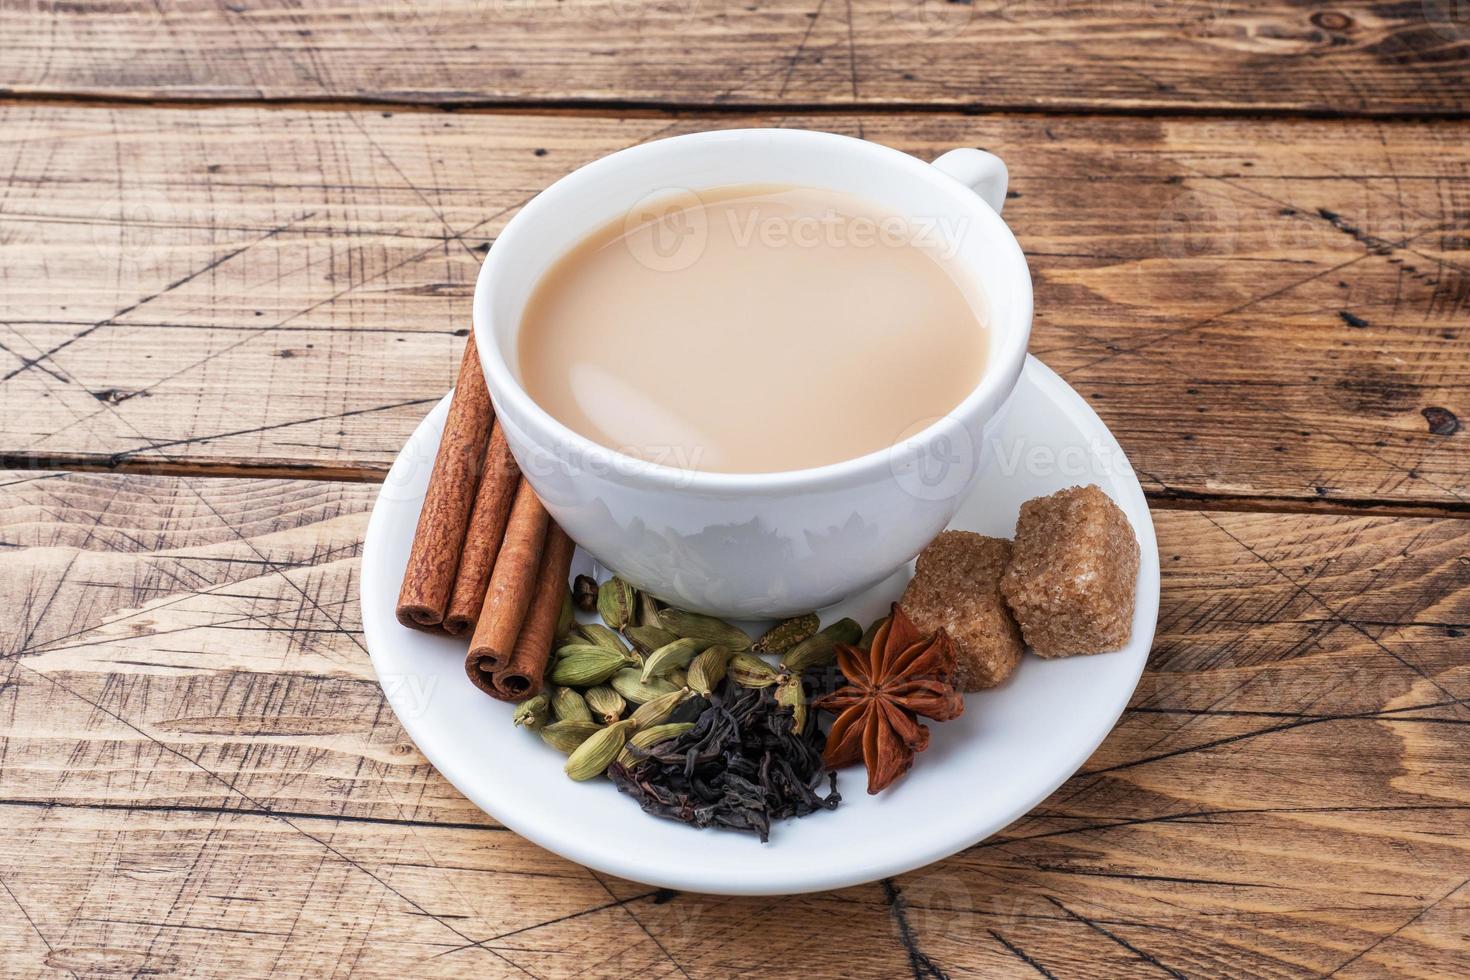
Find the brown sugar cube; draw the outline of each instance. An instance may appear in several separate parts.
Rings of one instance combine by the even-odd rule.
[[[972,692],[998,685],[1014,671],[1023,653],[1022,637],[997,588],[1010,557],[1011,543],[1005,540],[962,531],[943,531],[918,557],[916,574],[899,603],[924,635],[946,629],[955,645],[958,661],[955,688]]]
[[[1020,626],[1028,647],[1044,658],[1117,650],[1126,644],[1131,633],[1140,547],[1126,516],[1110,498],[1095,485],[1071,488],[1026,502],[1021,509],[1009,566],[1001,580],[1000,589]]]

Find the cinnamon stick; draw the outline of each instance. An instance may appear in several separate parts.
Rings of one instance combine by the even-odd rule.
[[[497,419],[493,426],[489,447],[465,538],[454,585],[443,620],[444,629],[452,635],[458,635],[474,628],[478,620],[520,483],[520,470],[509,449],[501,423]]]
[[[484,603],[474,632],[466,662],[467,674],[487,693],[495,693],[488,676],[506,665],[510,659],[535,592],[550,517],[524,477],[520,481],[502,544],[492,573]]]
[[[575,544],[557,524],[551,522],[532,601],[508,662],[491,675],[494,696],[506,701],[519,701],[537,695],[542,688],[555,637],[556,627],[568,594],[568,580]]]
[[[455,389],[417,525],[398,600],[396,616],[405,626],[434,632],[441,628],[454,582],[492,422],[491,404],[472,335],[464,351]]]

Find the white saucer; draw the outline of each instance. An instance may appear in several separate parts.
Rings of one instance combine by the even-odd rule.
[[[1154,531],[1142,490],[1113,437],[1079,395],[1042,363],[1029,357],[991,461],[951,527],[1010,537],[1021,502],[1074,484],[1097,483],[1127,512],[1142,549],[1132,641],[1124,651],[1047,662],[1028,654],[1015,674],[1000,688],[967,696],[965,715],[949,723],[928,723],[934,739],[907,776],[878,797],[868,797],[861,767],[839,773],[840,808],[774,824],[770,844],[733,832],[703,831],[648,815],[606,781],[574,783],[562,774],[563,756],[511,723],[512,706],[488,698],[470,684],[463,669],[466,641],[424,634],[399,626],[394,614],[396,597],[449,398],[431,410],[398,457],[373,510],[364,548],[361,587],[363,623],[372,661],[389,702],[421,751],[464,795],[513,831],[571,860],[620,877],[676,889],[725,894],[778,894],[840,888],[895,875],[932,863],[982,840],[1032,809],[1081,766],[1110,731],[1136,686],[1152,641],[1159,602],[1159,565]],[[847,614],[865,624],[886,612],[910,576],[906,568],[868,591],[821,612],[824,624]],[[573,571],[592,571],[592,559],[579,551]]]

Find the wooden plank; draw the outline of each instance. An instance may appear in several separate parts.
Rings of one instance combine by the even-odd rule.
[[[507,0],[378,0],[352,5],[302,5],[273,0],[241,5],[185,0],[159,5],[133,0],[88,0],[64,5],[22,0],[0,9],[0,30],[7,39],[6,90],[16,93],[86,93],[137,98],[236,99],[377,99],[456,104],[607,102],[664,105],[932,105],[997,108],[1162,108],[1339,113],[1465,112],[1468,105],[1470,25],[1454,0],[1372,5],[1351,2],[1327,9],[1297,0],[1193,0],[1187,3],[1109,0],[1084,4],[870,0],[782,0],[754,5],[743,0]]]
[[[594,877],[499,828],[456,794],[412,747],[383,702],[360,642],[355,585],[358,549],[375,489],[358,484],[26,472],[0,476],[0,586],[16,614],[0,625],[0,803],[9,832],[0,841],[0,954],[28,971],[176,965],[211,956],[237,973],[364,971],[418,975],[466,969],[560,977],[589,964],[595,974],[762,971],[800,962],[816,976],[891,976],[933,965],[951,975],[1158,975],[1459,975],[1466,972],[1469,671],[1462,652],[1470,625],[1470,521],[1167,511],[1156,514],[1165,579],[1158,637],[1146,676],[1117,729],[1078,774],[1029,815],[976,849],[888,884],[787,900],[740,900],[651,894],[644,886]],[[810,936],[828,936],[844,960],[813,954]]]
[[[907,964],[880,885],[807,898],[799,918],[789,914],[794,903],[679,896],[589,873],[504,833],[232,814],[1,807],[8,831],[0,845],[1,913],[24,911],[21,928],[0,917],[0,959],[16,977],[73,971],[81,976],[207,974],[290,978],[357,975],[380,977],[669,977],[713,972],[722,975],[758,958],[810,957],[811,929],[847,950],[841,959],[820,958],[808,972],[815,978],[900,976]]]
[[[0,356],[0,453],[12,461],[233,471],[245,466],[353,478],[381,475],[428,406],[452,383],[480,257],[517,207],[560,174],[623,145],[711,126],[795,123],[859,134],[930,159],[954,145],[986,145],[1008,158],[1014,182],[1006,215],[1030,255],[1038,309],[1032,349],[1088,397],[1119,438],[1151,493],[1467,508],[1470,440],[1456,421],[1470,414],[1470,257],[1462,230],[1470,216],[1470,125],[1173,119],[902,116],[640,118],[260,110],[86,110],[11,106],[0,111]]]

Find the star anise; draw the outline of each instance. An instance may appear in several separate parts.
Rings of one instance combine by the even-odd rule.
[[[929,730],[916,719],[921,716],[937,721],[951,720],[963,712],[963,699],[952,687],[957,655],[945,629],[925,639],[899,606],[894,603],[890,615],[875,632],[869,649],[843,644],[837,646],[838,665],[849,684],[815,702],[816,707],[838,714],[827,736],[824,763],[834,769],[863,761],[868,771],[868,793],[877,794],[911,769],[915,754],[928,746]]]

